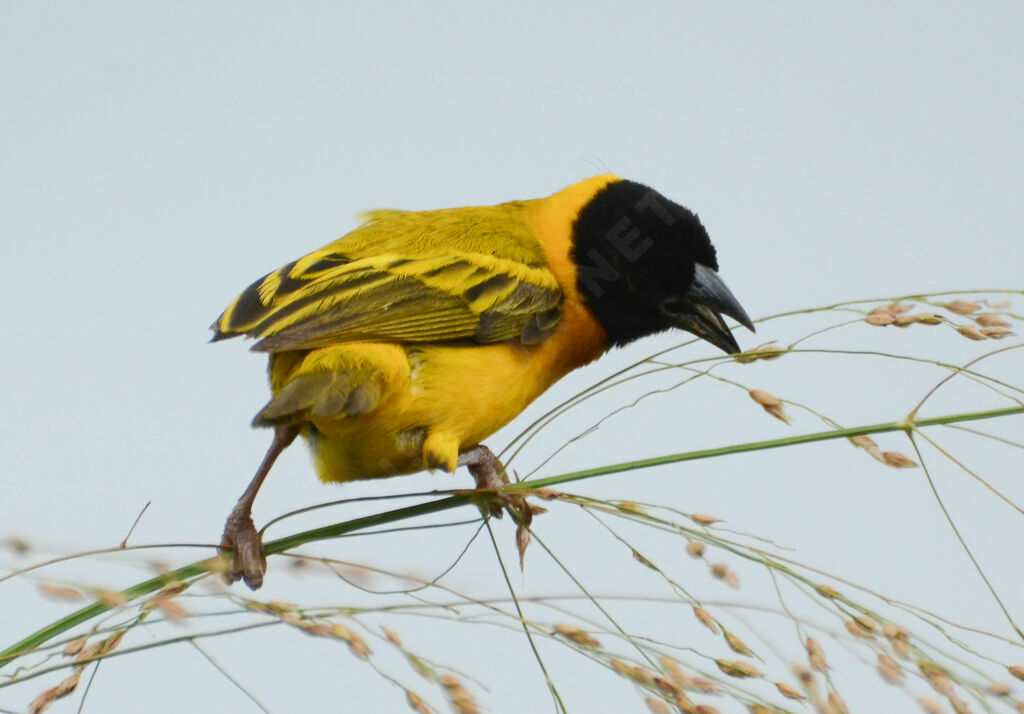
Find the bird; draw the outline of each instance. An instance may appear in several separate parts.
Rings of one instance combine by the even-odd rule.
[[[254,281],[214,321],[212,342],[242,335],[256,340],[251,350],[269,354],[270,400],[253,419],[253,426],[273,429],[273,440],[251,482],[228,515],[219,548],[230,558],[225,578],[258,589],[263,583],[267,559],[251,513],[256,494],[278,456],[300,435],[309,445],[317,473],[323,482],[341,482],[468,466],[478,489],[497,490],[509,482],[500,462],[482,441],[508,423],[563,376],[615,348],[673,328],[686,330],[729,354],[741,351],[724,317],[754,330],[753,322],[721,278],[714,245],[697,214],[646,185],[607,173],[582,180],[546,197],[497,204],[422,211],[376,210],[361,215],[363,223],[343,237]]]

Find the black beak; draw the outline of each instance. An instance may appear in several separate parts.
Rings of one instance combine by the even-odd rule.
[[[729,354],[741,352],[739,346],[722,318],[723,314],[736,320],[751,331],[755,331],[752,321],[729,289],[714,270],[697,263],[692,287],[683,295],[670,297],[662,303],[661,310],[677,326],[692,333]]]

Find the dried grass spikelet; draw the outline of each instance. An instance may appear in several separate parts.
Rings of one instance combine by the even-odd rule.
[[[630,501],[621,501],[616,506],[617,509],[628,513],[635,513],[643,515],[647,515],[643,508],[637,503]]]
[[[991,682],[985,690],[990,694],[1001,697],[1008,697],[1011,692],[1010,686],[1001,682]]]
[[[923,312],[921,313],[916,313],[912,316],[917,324],[930,325],[936,325],[941,324],[946,321],[942,316],[934,313],[927,313]]]
[[[715,563],[710,566],[711,574],[716,578],[721,580],[732,587],[737,588],[739,587],[739,577],[723,563]]]
[[[694,714],[720,714],[720,711],[716,708],[709,705],[699,705],[694,709]]]
[[[649,710],[654,714],[670,714],[671,711],[669,707],[663,700],[653,697],[648,697],[644,700]]]
[[[555,625],[554,629],[556,633],[580,645],[592,648],[600,648],[600,642],[590,634],[570,624],[560,623]]]
[[[769,342],[749,349],[741,353],[734,356],[735,361],[743,364],[750,363],[760,360],[769,360],[776,359],[787,351],[775,342]]]
[[[879,631],[881,627],[877,621],[870,617],[862,614],[863,615],[858,615],[853,618],[856,623],[863,629],[868,632],[875,633]]]
[[[808,637],[805,644],[809,662],[813,669],[823,673],[827,672],[828,668],[824,650],[819,642],[815,638]]]
[[[806,697],[799,691],[790,685],[783,682],[776,682],[775,685],[780,694],[787,698],[797,700],[802,700]]]
[[[157,605],[164,616],[173,621],[180,622],[184,620],[188,617],[188,613],[177,601],[172,598],[158,598]]]
[[[1008,300],[1000,300],[1002,301],[993,302],[989,303],[989,307],[996,310],[1005,310],[1011,307],[1012,303]]]
[[[777,710],[761,704],[755,703],[751,703],[747,705],[747,707],[750,714],[776,714]]]
[[[753,655],[753,651],[748,647],[740,637],[730,632],[726,632],[724,636],[727,644],[731,650],[739,654],[746,655]]]
[[[995,326],[991,327],[985,327],[981,329],[982,334],[991,339],[1002,339],[1006,337],[1013,336],[1016,334],[1007,327]]]
[[[755,667],[751,664],[743,661],[729,660],[720,658],[715,660],[717,666],[726,675],[739,678],[757,677],[761,677],[762,673]]]
[[[30,714],[40,714],[48,708],[53,702],[70,694],[77,688],[83,669],[79,667],[69,676],[62,681],[56,686],[46,690],[39,695],[30,703],[29,708]]]
[[[365,640],[342,623],[335,623],[327,628],[322,634],[344,641],[349,647],[351,652],[358,657],[362,659],[368,659],[372,653]],[[319,630],[316,634],[321,634]]]
[[[878,670],[880,675],[888,682],[894,684],[898,684],[903,680],[904,676],[903,670],[897,662],[891,657],[884,653],[878,653]]]
[[[869,314],[864,320],[869,324],[875,326],[886,326],[894,323],[895,321],[894,317],[887,313],[884,312],[880,313]]]
[[[385,626],[381,626],[381,629],[387,639],[393,644],[399,647],[403,646],[400,636],[393,630]]]
[[[849,714],[849,711],[843,699],[834,691],[829,693],[828,698],[828,710],[829,714]]]
[[[410,690],[406,690],[406,699],[411,709],[419,714],[431,714],[431,710],[420,696]]]
[[[698,676],[692,678],[690,689],[707,694],[714,694],[717,690],[716,685],[710,680],[704,677]]]
[[[842,593],[834,588],[826,584],[819,584],[815,586],[815,591],[820,595],[832,599],[843,599]]]
[[[65,656],[74,656],[79,654],[84,649],[87,639],[86,637],[81,637],[68,642],[61,653]]]
[[[790,423],[790,419],[784,410],[783,402],[769,392],[758,389],[748,390],[749,396],[763,408],[768,413],[776,418],[781,420],[788,424]]]
[[[975,322],[983,327],[1010,327],[1010,323],[997,314],[993,313],[984,313],[974,317]]]
[[[966,701],[954,695],[947,698],[952,708],[956,714],[972,714],[972,711]]]
[[[691,520],[702,526],[709,526],[722,520],[706,514],[693,514],[689,516]]]
[[[922,697],[917,700],[923,710],[929,714],[943,714],[943,707],[939,701],[931,697]]]
[[[632,552],[632,557],[638,562],[652,570],[659,571],[659,568],[655,564],[640,553],[634,549]]]
[[[697,541],[689,541],[685,548],[687,554],[694,558],[698,558],[702,557],[705,551],[706,547],[704,543]]]
[[[976,326],[972,324],[965,324],[957,327],[957,332],[966,338],[976,341],[988,339],[986,335]]]
[[[556,500],[562,497],[562,493],[553,489],[542,487],[534,491],[534,495],[546,500]]]
[[[867,449],[870,448],[877,448],[878,445],[873,438],[866,434],[849,437],[849,441],[858,447]]]
[[[102,589],[95,589],[90,591],[100,604],[109,607],[118,607],[126,603],[127,599],[122,593],[114,591],[110,591]]]
[[[1007,671],[1014,677],[1020,680],[1024,681],[1024,665],[1011,665],[1007,667]]]
[[[45,596],[52,599],[61,600],[76,600],[83,597],[82,593],[77,589],[72,587],[55,585],[48,583],[42,583],[38,585],[39,591]]]
[[[698,620],[714,634],[719,634],[719,628],[713,616],[704,607],[697,605],[693,605],[693,613]]]
[[[898,301],[888,305],[884,308],[889,314],[896,315],[906,313],[914,307],[914,303],[911,303]]]
[[[857,638],[870,639],[874,639],[872,632],[864,627],[854,619],[847,619],[843,621],[845,627],[850,634]]]
[[[474,699],[469,691],[464,687],[459,679],[453,675],[442,675],[439,679],[440,684],[444,687],[454,709],[461,714],[479,714],[479,709]]]
[[[918,464],[900,451],[884,451],[882,454],[883,461],[885,464],[895,468],[916,468]]]
[[[958,299],[944,304],[945,308],[955,313],[962,315],[967,315],[979,309],[980,305],[978,303],[968,300]]]

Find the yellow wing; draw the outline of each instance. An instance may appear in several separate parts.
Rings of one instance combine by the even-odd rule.
[[[254,282],[230,305],[212,326],[215,340],[243,334],[259,339],[253,350],[275,352],[311,349],[349,341],[436,342],[463,340],[487,343],[516,339],[528,344],[539,342],[552,333],[561,316],[562,292],[530,227],[521,216],[518,203],[422,212],[378,211],[369,214],[366,222],[348,235]]]

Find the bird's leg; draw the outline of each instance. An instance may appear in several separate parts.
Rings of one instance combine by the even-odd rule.
[[[252,480],[228,516],[220,545],[221,551],[233,551],[231,569],[225,573],[225,579],[231,584],[242,578],[250,589],[255,590],[261,587],[266,569],[266,559],[261,539],[254,525],[251,515],[252,506],[259,489],[277,458],[294,440],[300,431],[298,425],[280,425],[275,428],[273,440]]]
[[[516,535],[516,544],[520,557],[520,565],[522,569],[526,549],[530,540],[529,527],[535,514],[543,513],[545,509],[529,504],[522,495],[514,495],[502,492],[502,488],[510,483],[504,466],[487,446],[477,445],[460,454],[458,464],[467,466],[475,481],[477,490],[494,492],[494,497],[483,506],[492,515],[498,518],[502,517],[504,508],[508,508],[517,522]]]
[[[499,518],[502,516],[503,505],[512,507],[529,524],[530,510],[522,496],[514,496],[500,492],[502,488],[510,483],[505,467],[489,448],[481,444],[472,447],[459,455],[458,465],[467,467],[474,479],[477,490],[498,492],[497,497],[502,503],[496,501],[491,503],[488,508],[491,514]]]

